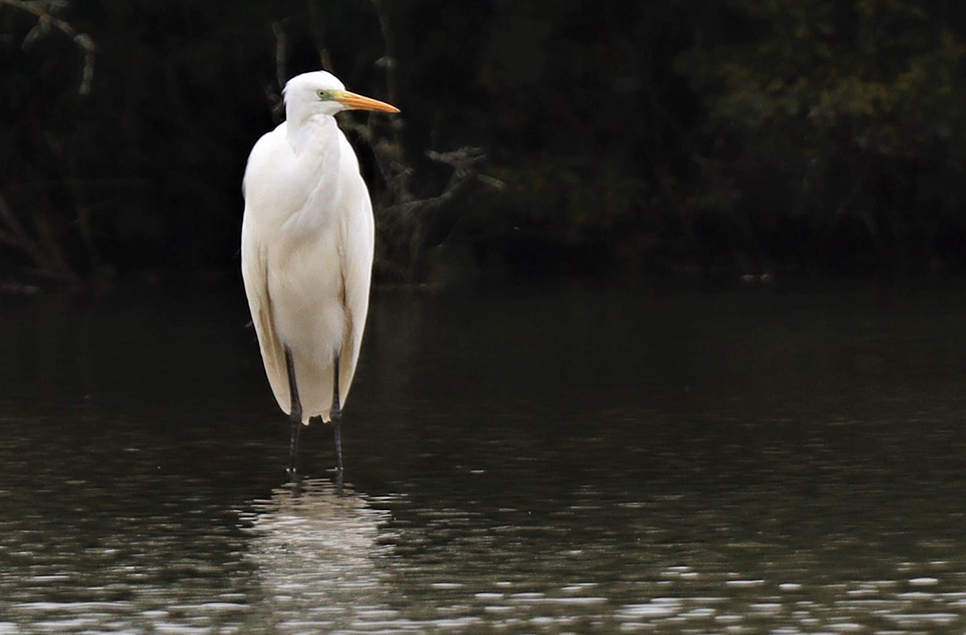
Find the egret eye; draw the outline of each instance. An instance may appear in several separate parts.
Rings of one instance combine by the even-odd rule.
[[[319,90],[318,93],[319,98],[323,100],[326,100],[330,98],[328,91],[324,90]]]

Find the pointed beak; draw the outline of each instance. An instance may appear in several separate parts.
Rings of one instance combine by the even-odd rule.
[[[334,99],[349,109],[377,111],[391,113],[396,113],[400,112],[398,108],[387,103],[374,99],[346,91],[340,91]]]

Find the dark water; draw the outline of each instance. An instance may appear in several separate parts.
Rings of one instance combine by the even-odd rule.
[[[846,292],[653,296],[649,293],[527,289],[442,295],[385,290],[375,296],[361,367],[345,413],[346,487],[341,497],[334,489],[331,431],[314,425],[303,436],[301,483],[286,480],[287,423],[274,407],[240,297],[0,300],[0,635],[12,633],[963,633],[966,621],[966,294],[926,293],[883,311],[870,293]]]

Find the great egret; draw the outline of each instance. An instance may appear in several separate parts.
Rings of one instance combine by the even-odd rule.
[[[358,359],[367,312],[374,244],[374,225],[371,202],[354,152],[333,115],[348,108],[397,113],[395,106],[345,91],[343,83],[326,71],[300,74],[288,81],[283,91],[287,120],[260,138],[251,150],[243,182],[245,205],[241,241],[241,256],[244,284],[266,374],[279,407],[291,417],[290,469],[294,469],[300,427],[316,415],[333,424],[338,473],[342,473],[341,406],[346,400]]]

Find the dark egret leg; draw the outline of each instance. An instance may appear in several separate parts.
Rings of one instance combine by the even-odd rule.
[[[288,470],[290,474],[294,474],[296,469],[296,463],[297,449],[302,421],[302,409],[299,397],[293,361],[290,349],[285,346],[285,358],[290,390],[290,397],[291,405],[290,412],[291,430],[290,447],[289,466]]]
[[[334,358],[333,385],[333,397],[331,411],[331,421],[333,425],[336,457],[336,464],[337,474],[341,477],[343,470],[341,439],[341,429],[342,415],[339,396],[339,373],[340,359],[337,353]]]

